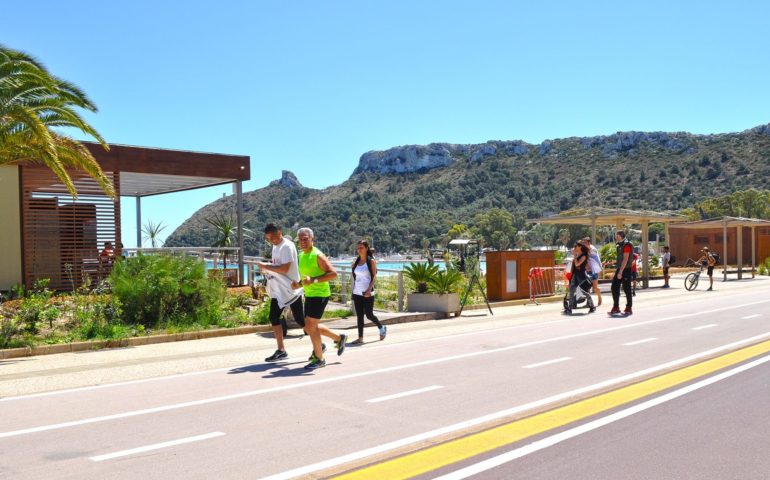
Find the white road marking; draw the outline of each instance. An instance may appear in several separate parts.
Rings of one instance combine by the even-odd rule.
[[[572,357],[560,357],[560,358],[528,365],[521,367],[524,368],[530,369],[532,368],[536,368],[562,362],[567,361],[572,359]]]
[[[705,387],[770,361],[770,356],[766,356],[757,360],[690,385],[607,416],[537,441],[527,445],[445,475],[436,478],[433,480],[461,480],[478,474],[538,451],[628,417],[635,414],[683,396],[701,388]]]
[[[717,326],[717,324],[706,324],[708,325],[704,325],[697,327],[692,328],[692,330],[699,330],[711,328]]]
[[[439,389],[444,388],[443,386],[435,385],[427,387],[413,390],[395,394],[387,396],[379,397],[373,399],[365,400],[369,403],[377,403],[409,396],[427,392]]]
[[[657,340],[657,338],[653,337],[649,337],[651,338],[648,338],[632,342],[622,344],[622,346],[632,346],[641,344],[646,343]]]
[[[756,318],[761,316],[761,314],[755,314],[747,316],[741,318],[741,319],[746,320]]]
[[[769,303],[770,299],[741,305],[734,305],[701,312],[696,312],[619,326],[516,344],[504,347],[433,359],[424,361],[372,370],[311,381],[209,398],[114,414],[28,428],[4,432],[0,432],[0,439],[41,432],[150,414],[228,401],[271,393],[309,387],[379,374],[438,364],[447,362],[519,349],[527,347],[584,337],[667,321],[734,309],[756,304]]]
[[[397,440],[334,458],[265,477],[261,480],[286,480],[356,461],[437,437],[464,430],[471,427],[539,408],[575,397],[611,387],[653,374],[664,371],[743,346],[770,338],[770,331],[763,334],[685,357],[653,367],[595,384],[559,394],[490,414]]]
[[[161,381],[189,376],[228,371],[246,366],[242,366],[220,368],[204,371],[192,372],[135,380],[74,388],[62,390],[9,397],[0,398],[0,403],[5,402],[72,393],[136,384]],[[669,317],[648,321],[636,323],[568,336],[560,337],[506,347],[502,350],[514,348],[519,348],[590,335],[662,322],[696,316],[704,314],[741,308],[770,302],[770,300],[764,300],[737,305]],[[490,335],[490,330],[476,331],[428,338],[410,341],[397,344],[375,345],[366,350],[398,347],[411,344],[438,341],[450,338],[478,335]],[[536,327],[543,324],[534,323],[500,328],[491,331],[515,330]],[[571,319],[547,321],[547,325],[571,322],[575,322]],[[490,350],[482,353],[494,353],[500,350]],[[312,381],[302,385],[316,385]],[[350,354],[356,354],[361,351],[351,351]],[[345,379],[350,377],[341,377]]]
[[[121,451],[115,452],[108,454],[91,457],[89,459],[95,462],[99,462],[103,461],[132,455],[145,452],[162,449],[184,444],[205,440],[226,435],[221,432],[213,432],[211,433],[169,441]]]

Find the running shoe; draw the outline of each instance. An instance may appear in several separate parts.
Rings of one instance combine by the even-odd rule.
[[[309,370],[316,370],[314,369],[322,368],[326,366],[326,362],[325,359],[319,359],[314,356],[313,356],[309,363],[305,365],[304,369]]]
[[[589,313],[594,313],[596,311],[596,307],[590,307],[589,309]]]
[[[380,339],[381,341],[385,339],[387,334],[387,326],[382,326],[379,330],[380,335]]]
[[[278,361],[284,359],[286,359],[288,356],[287,352],[283,350],[277,349],[274,353],[274,354],[266,358],[265,359],[266,362],[273,362]]]
[[[335,346],[337,347],[337,355],[340,356],[344,353],[346,345],[347,338],[348,338],[347,334],[340,334],[340,338],[339,341],[335,342]]]
[[[621,313],[619,307],[613,307],[608,313],[608,315],[617,315]]]
[[[308,361],[311,361],[314,357],[315,359],[314,353],[315,352],[311,352],[311,354],[308,358]],[[326,346],[323,342],[322,344],[322,352],[325,352],[326,350]]]
[[[624,316],[629,316],[633,314],[632,310],[630,307],[626,307],[622,314]]]

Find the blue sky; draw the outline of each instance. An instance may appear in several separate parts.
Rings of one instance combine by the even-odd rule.
[[[253,179],[244,186],[246,191],[265,186],[285,169],[293,171],[304,185],[320,189],[343,181],[351,174],[363,152],[401,145],[437,142],[479,143],[495,139],[538,143],[546,139],[607,134],[625,130],[715,133],[738,131],[770,122],[770,52],[766,34],[770,5],[760,1],[534,2],[494,1],[300,1],[150,2],[72,1],[64,3],[51,1],[6,2],[0,21],[0,42],[38,57],[56,74],[81,86],[101,110],[87,117],[110,143],[250,155]],[[143,200],[143,217],[169,224],[166,235],[198,209],[232,190],[227,186]],[[123,238],[126,246],[135,246],[134,199],[123,201]]]

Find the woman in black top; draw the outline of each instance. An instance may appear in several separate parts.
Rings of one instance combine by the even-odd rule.
[[[569,301],[565,308],[565,313],[570,314],[577,303],[576,296],[577,290],[580,289],[582,294],[586,299],[587,304],[589,308],[589,313],[593,313],[595,309],[592,299],[589,292],[591,284],[586,273],[586,269],[588,262],[589,251],[587,247],[580,242],[576,242],[572,252],[574,256],[571,267],[571,277],[569,287]]]

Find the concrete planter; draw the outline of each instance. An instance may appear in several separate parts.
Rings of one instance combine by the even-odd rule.
[[[412,293],[407,295],[408,311],[413,312],[429,312],[452,313],[458,313],[460,310],[459,294],[455,293],[444,294],[416,293]]]

